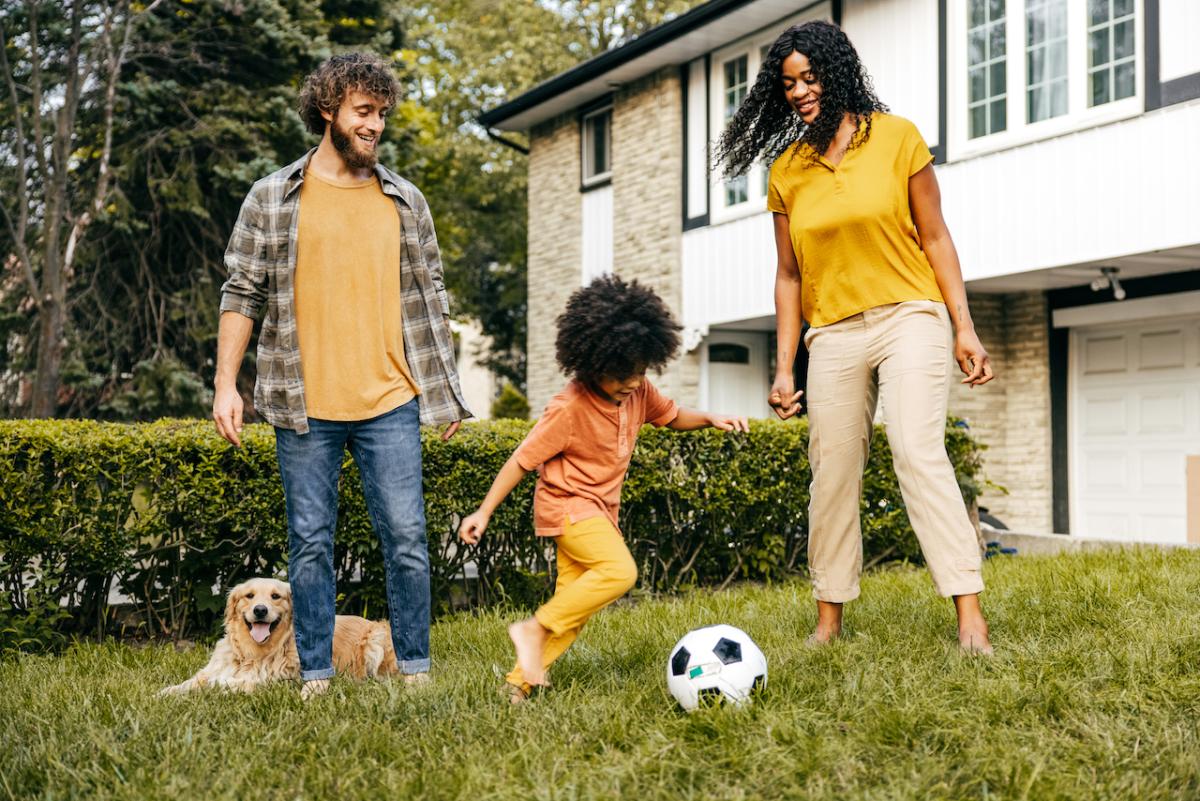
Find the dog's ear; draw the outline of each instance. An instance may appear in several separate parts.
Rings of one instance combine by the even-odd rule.
[[[230,589],[227,596],[227,601],[225,610],[224,625],[226,633],[232,632],[237,623],[237,601],[240,596],[243,589],[244,584],[239,584]]]

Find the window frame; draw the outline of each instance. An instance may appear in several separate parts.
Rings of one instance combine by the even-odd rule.
[[[1087,6],[1085,2],[1068,2],[1067,7],[1067,113],[1034,122],[1028,120],[1026,58],[1028,43],[1026,24],[1027,0],[1006,0],[1007,101],[1005,130],[971,139],[969,135],[969,91],[967,53],[968,8],[966,3],[947,2],[947,31],[944,44],[947,52],[947,162],[953,162],[1137,116],[1143,113],[1145,105],[1145,0],[1134,0],[1135,91],[1133,96],[1096,106],[1089,106]]]
[[[817,19],[832,21],[832,3],[818,2],[795,14],[791,15],[710,53],[707,77],[710,140],[709,152],[715,152],[716,142],[725,126],[724,106],[725,94],[724,72],[726,63],[744,55],[747,59],[747,93],[753,87],[763,60],[763,56],[784,29],[793,25]],[[726,182],[714,164],[709,166],[709,220],[711,225],[765,212],[767,197],[767,175],[770,166],[755,163],[745,176],[747,200],[731,205],[725,203]]]
[[[585,190],[610,183],[613,171],[612,156],[612,126],[613,104],[610,99],[602,105],[582,113],[580,118],[581,176],[581,189]],[[593,130],[592,121],[601,116],[605,116],[609,119],[605,128],[606,140],[605,152],[607,159],[607,167],[605,171],[589,175],[590,157],[592,150],[593,135],[589,135]]]

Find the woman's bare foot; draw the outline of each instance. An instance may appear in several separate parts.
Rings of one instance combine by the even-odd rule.
[[[980,606],[978,594],[953,596],[958,618],[958,636],[960,649],[963,653],[975,655],[991,656],[995,653],[989,638],[988,627]]]
[[[818,646],[827,644],[840,635],[841,631],[843,604],[817,600],[817,623],[814,631],[806,640],[806,644],[812,646]]]
[[[525,681],[531,686],[546,685],[542,661],[544,645],[549,633],[533,616],[526,620],[511,624],[508,629],[509,635],[514,644],[517,660]]]

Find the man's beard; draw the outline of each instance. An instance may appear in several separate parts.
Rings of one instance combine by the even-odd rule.
[[[353,135],[341,128],[335,118],[330,127],[331,142],[348,167],[352,169],[374,169],[377,159],[374,150],[369,151],[364,153],[356,148]]]

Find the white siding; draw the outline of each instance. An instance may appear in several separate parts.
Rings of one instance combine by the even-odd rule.
[[[1200,238],[1200,118],[1200,102],[1167,107],[1143,116],[939,167],[937,173],[942,188],[944,212],[962,261],[964,276],[968,281],[1195,244]]]
[[[592,189],[582,194],[582,284],[586,285],[599,276],[611,273],[613,262],[613,192],[611,184],[603,187]]]
[[[683,324],[688,327],[705,328],[710,325],[770,315],[774,314],[773,292],[776,262],[771,214],[763,212],[719,225],[708,226],[685,232],[682,239]]]
[[[1160,0],[1160,80],[1165,81],[1200,72],[1200,3],[1196,0]]]
[[[847,0],[843,7],[842,26],[852,41],[873,81],[878,96],[893,112],[914,122],[931,147],[938,144],[938,68],[939,52],[937,0]]]
[[[707,127],[707,103],[708,91],[705,58],[693,60],[688,66],[687,101],[687,178],[686,217],[693,218],[701,216],[708,212]]]

